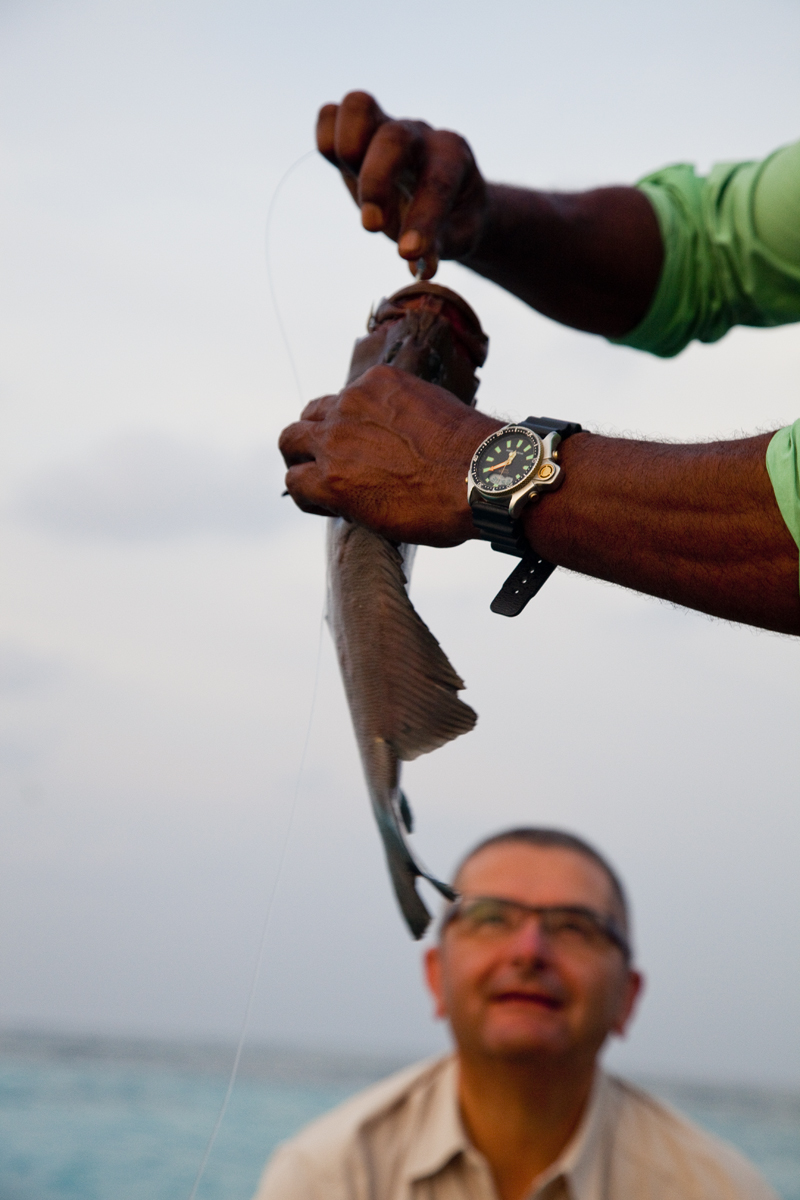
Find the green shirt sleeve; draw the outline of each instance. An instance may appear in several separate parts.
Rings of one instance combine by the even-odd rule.
[[[779,430],[772,438],[767,449],[766,464],[778,506],[785,522],[800,550],[800,457],[800,419],[792,425]]]
[[[705,177],[698,176],[690,164],[673,165],[648,176],[637,185],[648,197],[655,210],[663,238],[665,259],[654,299],[642,322],[628,335],[614,341],[664,357],[676,356],[692,339],[710,343],[722,337],[733,325],[772,326],[800,320],[800,142],[779,150],[761,162],[719,164]]]

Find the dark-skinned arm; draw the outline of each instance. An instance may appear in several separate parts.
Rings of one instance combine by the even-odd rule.
[[[560,455],[565,477],[564,487],[529,508],[523,521],[527,537],[541,555],[566,567],[723,618],[786,633],[800,633],[800,594],[798,590],[798,550],[778,508],[764,461],[771,434],[729,441],[680,445],[602,437],[586,433],[566,441]]]
[[[534,550],[559,565],[719,617],[785,633],[800,633],[797,548],[779,512],[764,461],[770,435],[725,442],[679,445],[608,438],[584,432],[569,439],[560,450],[565,484],[525,510],[525,532]],[[440,546],[455,545],[477,535],[466,500],[466,473],[478,444],[503,422],[465,407],[445,391],[387,366],[373,368],[340,394],[315,401],[283,432],[280,443],[288,468],[286,488],[304,511],[346,516],[400,541]]]
[[[366,92],[351,92],[339,103],[322,107],[316,130],[319,150],[339,171],[361,214],[363,226],[371,232],[383,232],[398,243],[398,251],[415,272],[419,260],[424,260],[423,278],[433,277],[440,258],[455,259],[505,288],[542,313],[575,328],[612,337],[622,337],[636,327],[646,313],[656,288],[664,254],[658,223],[649,200],[634,187],[607,187],[581,193],[550,193],[485,182],[467,142],[458,133],[433,129],[423,121],[390,118]]]
[[[623,337],[638,325],[646,313],[657,286],[663,258],[663,246],[656,216],[648,199],[634,187],[608,187],[581,193],[547,193],[495,184],[487,184],[487,214],[476,249],[459,261],[512,293],[543,314],[563,324],[608,337]]]

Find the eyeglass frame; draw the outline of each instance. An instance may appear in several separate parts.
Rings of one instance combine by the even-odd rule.
[[[452,922],[458,919],[461,902],[489,901],[517,908],[532,916],[541,916],[551,912],[569,913],[589,918],[601,934],[622,953],[625,963],[630,964],[633,957],[632,947],[629,940],[613,916],[603,914],[586,906],[578,905],[531,905],[507,898],[487,895],[467,896],[458,893],[455,900],[443,911],[439,926],[440,937]]]

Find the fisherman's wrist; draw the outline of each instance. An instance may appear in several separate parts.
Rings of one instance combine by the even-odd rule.
[[[487,266],[494,259],[496,251],[494,244],[502,227],[501,203],[498,199],[498,191],[503,185],[485,183],[485,203],[469,248],[461,254],[455,257],[456,262],[481,274],[483,266]]]

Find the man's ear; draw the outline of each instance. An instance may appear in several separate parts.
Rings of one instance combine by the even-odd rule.
[[[427,949],[424,958],[424,967],[427,986],[434,1000],[434,1013],[436,1017],[441,1019],[447,1017],[447,1012],[444,1000],[442,984],[442,973],[441,948],[438,944]]]
[[[622,993],[617,1017],[611,1028],[611,1032],[621,1036],[625,1035],[629,1023],[632,1018],[638,1000],[644,987],[645,979],[641,972],[632,969],[628,971],[624,989]]]

